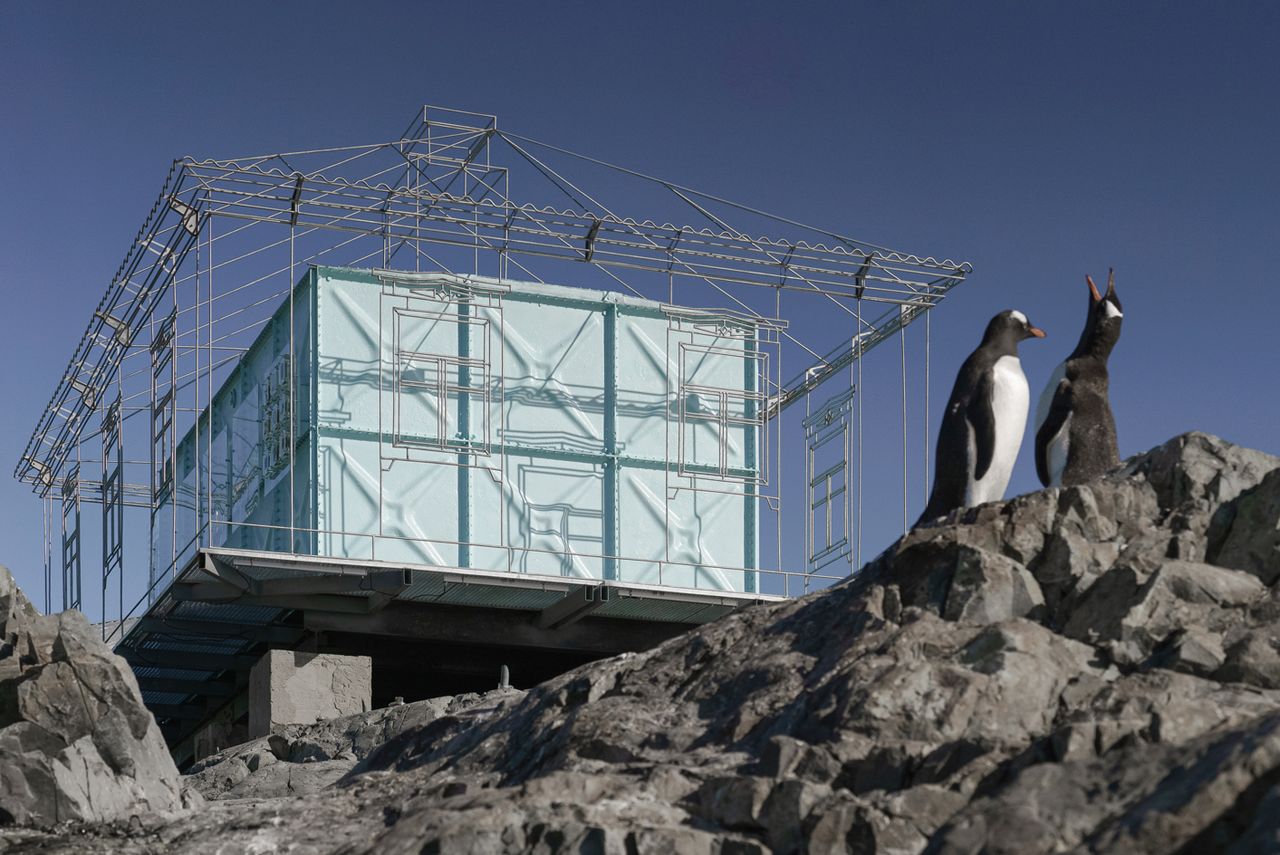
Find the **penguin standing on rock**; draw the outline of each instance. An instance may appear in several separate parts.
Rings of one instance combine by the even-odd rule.
[[[1044,486],[1068,486],[1087,482],[1118,466],[1120,462],[1114,417],[1109,402],[1108,358],[1120,336],[1123,314],[1111,270],[1105,295],[1100,294],[1091,277],[1085,276],[1091,295],[1084,331],[1075,349],[1055,370],[1038,403],[1035,442],[1037,475]]]
[[[1023,437],[1029,408],[1029,389],[1018,355],[1018,344],[1029,337],[1043,338],[1046,333],[1031,324],[1022,312],[1008,309],[996,315],[987,326],[981,344],[962,364],[945,410],[937,442],[935,479],[929,502],[917,524],[945,515],[956,508],[972,506],[1003,498]]]

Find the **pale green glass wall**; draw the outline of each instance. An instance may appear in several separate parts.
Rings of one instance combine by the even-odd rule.
[[[233,522],[210,529],[207,542],[239,548],[288,549],[288,532],[235,524],[290,526],[290,486],[295,527],[320,533],[294,533],[294,550],[327,555],[726,590],[755,590],[756,501],[746,487],[757,471],[758,430],[751,422],[757,369],[752,338],[675,331],[659,305],[603,292],[475,279],[475,284],[508,290],[467,302],[450,295],[447,276],[435,288],[383,283],[368,272],[319,267],[304,278],[294,293],[294,380],[299,406],[294,469],[281,472],[273,452],[271,406],[289,347],[286,304],[214,399],[212,447],[213,519]],[[208,517],[205,497],[192,497],[191,530]],[[186,473],[194,487],[209,454]]]

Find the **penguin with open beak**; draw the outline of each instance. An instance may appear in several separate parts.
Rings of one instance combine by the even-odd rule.
[[[1117,467],[1120,462],[1115,422],[1109,399],[1108,359],[1120,336],[1124,311],[1115,289],[1113,269],[1109,273],[1106,293],[1102,295],[1089,275],[1086,279],[1090,294],[1085,326],[1078,344],[1068,357],[1055,369],[1038,402],[1035,441],[1037,475],[1044,486],[1069,486],[1090,481]]]
[[[1018,356],[1018,343],[1029,338],[1043,338],[1046,333],[1031,324],[1022,312],[1008,309],[996,315],[987,326],[981,344],[962,364],[945,410],[937,441],[935,478],[930,498],[917,525],[960,508],[1003,499],[1023,437],[1029,409],[1029,387]]]

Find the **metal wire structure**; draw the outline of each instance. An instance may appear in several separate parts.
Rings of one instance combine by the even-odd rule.
[[[716,337],[734,339],[750,357],[748,392],[731,401],[722,390],[689,385],[672,400],[665,462],[669,490],[717,490],[716,479],[744,477],[727,457],[689,463],[682,444],[694,422],[711,419],[720,431],[750,427],[758,477],[742,488],[772,525],[761,525],[759,553],[747,569],[759,590],[790,595],[828,584],[854,570],[862,540],[862,399],[863,356],[934,308],[972,271],[967,263],[889,250],[502,130],[494,116],[427,106],[390,142],[237,158],[175,160],[148,215],[88,323],[13,473],[44,501],[46,548],[46,601],[60,590],[62,607],[100,608],[103,619],[134,613],[162,589],[186,546],[208,544],[232,511],[201,463],[180,460],[181,447],[210,448],[216,395],[284,303],[292,310],[300,275],[317,264],[380,272],[384,288],[423,287],[412,278],[451,274],[452,301],[470,305],[512,280],[611,291],[651,301],[667,313],[671,353],[701,354]],[[264,413],[262,470],[291,471],[300,439],[295,330],[289,324],[282,368]],[[306,555],[324,533],[291,517],[287,529],[272,533],[271,549]],[[467,375],[485,366],[467,353],[444,395],[480,394]],[[574,549],[574,558],[621,570],[627,557]],[[498,439],[489,436],[480,447],[448,448],[468,468]],[[451,554],[468,558],[484,548],[482,538],[466,532]],[[902,339],[903,471],[906,478],[906,339]],[[792,456],[805,455],[805,479],[792,483],[783,477]],[[645,220],[620,215],[606,197],[652,212]],[[102,560],[86,564],[80,547],[99,534]],[[99,585],[82,588],[84,566],[99,567]],[[100,516],[80,513],[85,502],[102,506]],[[685,407],[692,395],[717,404]]]

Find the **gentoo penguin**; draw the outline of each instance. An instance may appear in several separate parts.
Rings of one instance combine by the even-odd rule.
[[[1029,406],[1029,389],[1018,355],[1018,344],[1029,337],[1043,338],[1045,333],[1031,324],[1022,312],[1008,309],[996,315],[987,326],[981,344],[962,364],[945,410],[937,441],[935,481],[929,501],[917,524],[944,515],[957,508],[972,506],[1003,498],[1023,438]]]
[[[1083,333],[1075,349],[1055,370],[1041,396],[1037,408],[1035,446],[1037,475],[1044,486],[1068,486],[1089,481],[1120,465],[1115,423],[1109,401],[1109,378],[1107,360],[1120,335],[1123,313],[1114,285],[1114,273],[1110,271],[1105,295],[1100,294],[1091,277],[1085,276],[1090,292],[1089,309]]]

